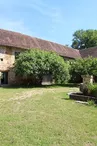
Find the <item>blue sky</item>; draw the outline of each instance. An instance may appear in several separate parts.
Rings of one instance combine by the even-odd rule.
[[[64,45],[67,44],[71,45],[72,41],[72,36],[75,31],[79,29],[97,29],[97,0],[0,0],[0,28],[19,32],[36,37],[42,38],[48,40],[56,42]]]

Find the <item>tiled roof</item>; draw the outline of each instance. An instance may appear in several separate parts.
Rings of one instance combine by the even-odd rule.
[[[81,50],[80,53],[81,57],[84,58],[90,56],[95,57],[96,59],[97,55],[97,46],[95,47],[89,48]]]
[[[33,37],[29,36],[19,33],[5,30],[1,29],[0,30],[0,45],[3,46],[9,46],[16,47],[24,49],[38,48],[49,51],[54,51],[58,53],[59,55],[71,58],[77,58],[81,57],[79,50],[73,49],[66,46],[64,46],[60,44],[48,41]]]

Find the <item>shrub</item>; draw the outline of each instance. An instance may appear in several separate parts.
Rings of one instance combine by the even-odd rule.
[[[83,84],[83,91],[82,91],[84,95],[90,96],[97,97],[97,84]]]
[[[58,84],[62,83],[62,84],[67,82],[69,79],[69,67],[68,63],[65,62],[64,59],[55,53],[53,52],[49,52],[38,49],[31,49],[33,50],[29,50],[24,52],[20,54],[18,59],[16,60],[15,65],[15,71],[17,75],[28,77],[30,76],[31,78],[31,76],[38,80],[42,81],[43,76],[46,75],[50,74],[55,81],[55,83],[60,83]]]
[[[88,58],[84,58],[83,60],[83,58],[77,59],[73,61],[70,61],[70,69],[71,81],[72,79],[75,81],[77,82],[81,81],[81,75],[90,75],[97,76],[97,58],[89,57]],[[73,79],[77,79],[78,80],[75,80]]]
[[[90,106],[94,106],[95,105],[95,101],[93,100],[88,100],[89,107]]]
[[[88,94],[97,98],[97,84],[92,84],[94,85],[90,84],[92,85],[88,85]]]

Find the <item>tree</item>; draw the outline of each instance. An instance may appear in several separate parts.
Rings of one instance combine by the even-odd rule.
[[[89,30],[78,30],[74,32],[73,37],[72,43],[71,47],[75,49],[81,49],[79,50],[91,47],[97,46],[97,30],[87,29]]]
[[[83,75],[92,75],[97,76],[97,58],[89,57],[88,58],[84,58],[83,60],[83,58],[77,59],[74,61],[70,62],[71,66],[71,73],[74,72],[80,75],[80,76]]]
[[[19,56],[18,57],[18,58],[15,63],[15,71],[17,75],[28,77],[31,76],[38,80],[42,81],[43,76],[48,74],[52,75],[52,76],[56,83],[64,83],[69,80],[69,72],[68,65],[69,64],[65,63],[64,59],[55,53],[53,52],[49,52],[38,49],[32,49],[27,51],[26,51],[22,53],[21,52]]]

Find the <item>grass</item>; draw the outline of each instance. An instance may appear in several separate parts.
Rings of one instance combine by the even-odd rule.
[[[68,92],[77,91],[78,89],[79,88],[71,87],[64,87],[56,86],[58,87],[38,88],[0,88],[0,146],[97,146],[97,108],[93,106],[88,106],[79,104],[72,100],[68,100],[68,96],[67,94]]]

